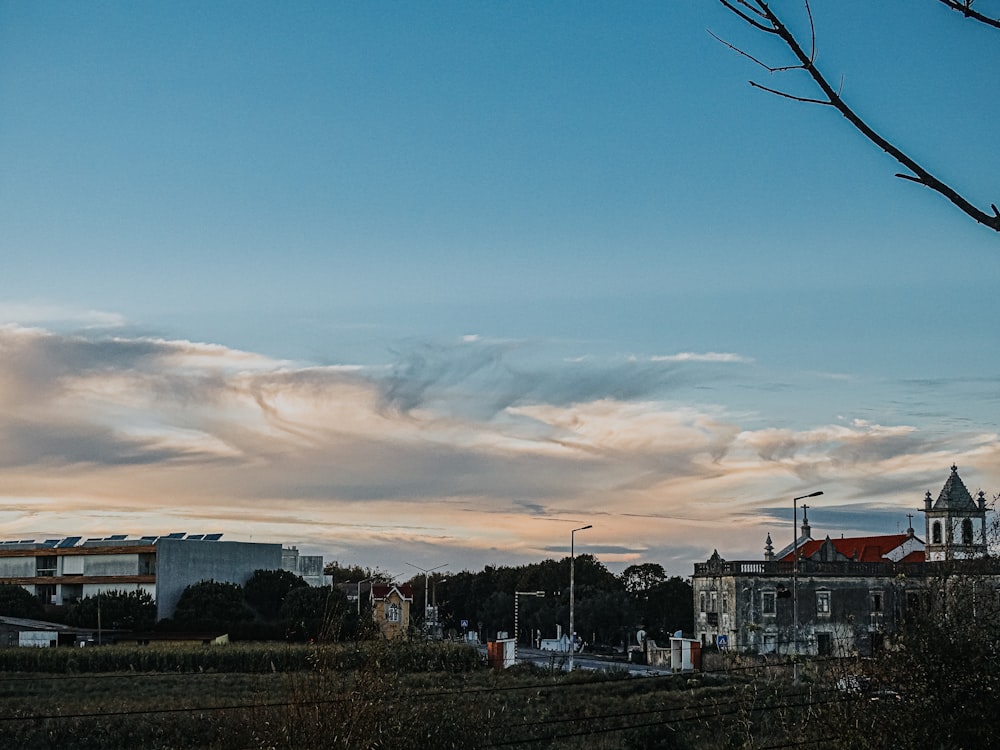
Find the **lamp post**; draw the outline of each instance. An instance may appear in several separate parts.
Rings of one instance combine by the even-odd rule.
[[[517,663],[517,647],[519,631],[518,629],[519,613],[519,597],[523,596],[538,597],[545,597],[545,591],[533,591],[529,592],[515,591],[514,624],[514,652],[513,659],[515,666]]]
[[[574,547],[575,543],[575,532],[591,529],[593,525],[588,525],[575,529],[571,530],[571,548],[570,571],[570,588],[569,611],[569,630],[570,644],[568,666],[569,671],[572,672],[574,668],[575,636],[574,608],[575,590],[574,569],[575,551]]]
[[[424,569],[411,563],[403,561],[408,565],[424,573],[425,577],[425,598],[424,621],[424,628],[427,629],[427,615],[429,602],[428,593],[428,588],[429,574],[446,566],[449,563],[442,564],[430,569]]]
[[[798,535],[797,504],[799,500],[815,497],[823,495],[823,491],[815,491],[805,495],[793,498],[793,544],[792,548],[793,560],[792,602],[793,616],[793,647],[797,657],[798,647],[799,618],[798,613],[797,580],[799,551],[798,546]],[[793,667],[793,677],[797,680],[799,676],[799,664],[797,660]]]
[[[436,602],[436,583],[440,582],[444,582],[448,580],[448,576],[440,576],[435,582],[431,584],[432,589],[431,598],[431,611],[433,612],[435,629],[436,633],[439,631],[443,639],[443,629],[440,622],[439,615],[439,611]]]
[[[375,580],[372,578],[368,578],[370,579],[365,579],[358,582],[356,592],[357,613],[360,624],[361,606],[361,588],[362,584],[367,583],[371,583]]]

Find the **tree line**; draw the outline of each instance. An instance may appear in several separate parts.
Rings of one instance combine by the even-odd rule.
[[[0,615],[57,622],[76,627],[114,631],[144,631],[228,634],[235,640],[334,641],[362,636],[367,623],[359,622],[355,608],[349,606],[344,592],[328,587],[311,587],[296,574],[283,570],[256,570],[244,585],[207,580],[185,587],[171,618],[156,621],[157,608],[153,596],[146,591],[107,591],[80,599],[77,603],[60,608],[45,607],[39,599],[19,585],[0,585]]]
[[[543,596],[520,597],[517,638],[524,643],[532,642],[539,633],[542,638],[556,638],[559,625],[568,636],[569,610],[570,557],[517,566],[486,566],[482,571],[440,572],[416,575],[404,582],[412,589],[411,619],[416,630],[444,637],[459,638],[475,632],[480,641],[493,640],[500,631],[514,636],[514,600],[517,592],[543,592]],[[678,630],[689,633],[693,626],[692,586],[683,578],[667,575],[660,563],[631,564],[619,575],[612,574],[594,555],[582,554],[574,557],[574,624],[579,638],[594,647],[618,648],[634,642],[637,631],[643,630],[649,637],[662,640]],[[330,564],[325,568],[335,584],[372,580],[387,581],[389,577],[380,571]]]
[[[226,633],[234,640],[336,641],[374,637],[376,632],[365,587],[360,602],[349,601],[359,582],[389,582],[389,576],[379,570],[331,563],[325,568],[332,584],[320,587],[309,586],[299,576],[284,570],[257,570],[244,585],[207,580],[186,587],[171,618],[156,622],[156,602],[147,591],[106,591],[60,609],[47,608],[23,587],[0,584],[0,615],[62,622],[73,626],[108,630]],[[477,572],[418,574],[406,582],[414,594],[409,617],[414,635],[459,639],[474,632],[481,641],[492,640],[501,632],[514,633],[514,603],[516,592],[541,592],[543,596],[519,597],[518,637],[524,643],[568,633],[570,558],[516,566],[488,566]],[[659,641],[678,631],[690,632],[693,625],[693,603],[690,583],[677,576],[668,576],[660,564],[648,563],[629,566],[619,575],[612,574],[594,555],[584,554],[574,557],[575,623],[578,637],[593,648],[622,649],[635,642],[638,630]]]

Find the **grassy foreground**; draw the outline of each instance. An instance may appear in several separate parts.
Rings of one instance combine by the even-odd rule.
[[[520,667],[498,674],[484,667],[476,649],[450,645],[365,643],[323,646],[107,647],[96,649],[0,650],[0,748],[108,749],[117,748],[243,750],[254,748],[493,748],[675,748],[764,747],[768,740],[784,740],[781,726],[771,731],[761,719],[759,686],[756,709],[748,703],[747,685],[727,680],[701,687],[684,677],[630,678],[621,673],[567,673]]]

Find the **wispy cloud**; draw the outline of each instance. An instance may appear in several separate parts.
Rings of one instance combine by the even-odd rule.
[[[58,324],[84,328],[102,329],[123,327],[126,323],[126,319],[118,313],[89,309],[80,309],[44,303],[0,302],[0,323],[28,325],[53,325]]]
[[[650,357],[650,361],[655,362],[692,362],[715,363],[751,363],[754,359],[736,353],[714,352],[705,352],[701,353],[693,352],[682,352],[670,355],[657,355]]]

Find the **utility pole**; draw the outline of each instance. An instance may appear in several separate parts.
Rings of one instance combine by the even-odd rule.
[[[575,536],[575,532],[591,529],[593,525],[589,525],[571,530],[570,584],[569,615],[570,644],[568,664],[568,668],[571,673],[574,668],[575,640],[574,605],[575,590],[574,571],[574,563],[575,555],[574,550]]]
[[[442,564],[430,569],[425,569],[411,563],[403,561],[408,565],[424,573],[425,577],[425,598],[424,621],[424,628],[427,632],[427,616],[429,604],[429,593],[428,589],[429,581],[429,574],[434,571],[438,570],[447,566],[449,564],[447,563]]]

